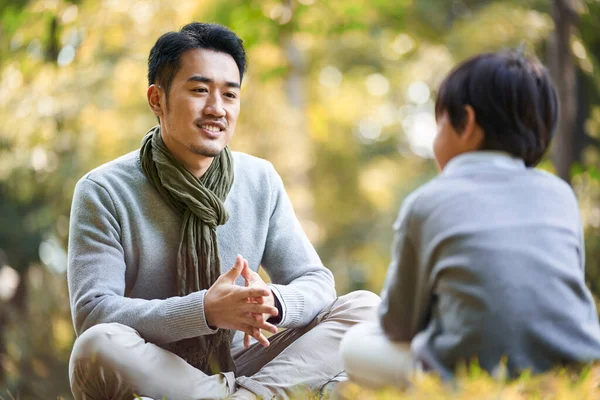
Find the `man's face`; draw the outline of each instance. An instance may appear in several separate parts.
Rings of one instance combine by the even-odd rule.
[[[165,105],[161,109],[160,117],[163,141],[167,147],[175,156],[184,160],[191,160],[201,158],[212,158],[218,155],[228,143],[233,134],[240,111],[240,74],[236,63],[230,54],[203,49],[191,49],[180,56],[180,67],[173,80],[168,95],[161,91],[161,103]]]

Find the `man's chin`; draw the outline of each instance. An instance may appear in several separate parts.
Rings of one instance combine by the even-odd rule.
[[[207,147],[195,146],[191,145],[189,148],[190,151],[198,156],[207,157],[213,158],[219,155],[223,150],[223,148],[211,148]]]

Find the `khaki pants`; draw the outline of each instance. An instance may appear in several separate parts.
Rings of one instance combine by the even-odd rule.
[[[386,337],[378,322],[369,322],[358,324],[350,329],[341,342],[340,349],[343,360],[343,366],[351,381],[372,388],[381,388],[387,386],[391,386],[399,388],[406,388],[418,372],[419,368],[416,368],[410,349],[410,343],[400,342],[393,342]]]
[[[280,398],[288,400],[295,390],[318,390],[343,370],[339,347],[340,341],[348,329],[357,323],[375,320],[379,297],[371,292],[357,291],[338,298],[321,312],[310,324],[302,328],[285,330],[270,337],[270,346],[265,348],[256,343],[247,350],[240,344],[232,349],[238,376],[234,376],[231,372],[208,376],[169,351],[146,341],[132,328],[116,323],[96,325],[82,334],[75,342],[69,365],[70,382],[75,399],[98,400],[132,400],[134,395],[145,396],[155,399],[181,400],[218,399],[231,396],[238,399],[261,397],[265,399]]]

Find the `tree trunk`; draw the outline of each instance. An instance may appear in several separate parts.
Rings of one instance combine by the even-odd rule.
[[[552,13],[555,25],[555,30],[550,40],[549,47],[549,68],[558,91],[561,114],[553,147],[553,155],[558,176],[570,183],[570,170],[575,158],[574,136],[576,127],[577,111],[577,77],[576,68],[571,50],[570,43],[577,15],[571,0],[554,0]]]
[[[58,58],[59,50],[59,31],[58,18],[57,16],[53,16],[50,22],[48,40],[46,54],[46,61],[56,63]]]
[[[7,325],[7,312],[5,304],[0,304],[0,387],[6,387],[5,378],[5,373],[4,368],[2,363],[2,359],[7,356],[7,347],[6,347],[4,327],[8,326]]]
[[[586,82],[587,78],[582,70],[578,68],[577,75],[577,90],[576,115],[574,123],[573,150],[573,163],[583,163],[583,152],[588,145],[592,144],[585,130],[585,123],[589,117],[590,113],[590,106],[588,89],[586,86],[590,81]]]
[[[24,267],[25,263],[29,264],[28,261],[23,261],[18,270],[20,273],[20,279],[13,297],[10,301],[9,305],[12,317],[16,317],[10,322],[20,324],[29,323],[28,309],[27,305],[28,295],[28,267]],[[27,354],[31,350],[29,349],[23,352],[19,361],[18,360],[19,370],[19,376],[16,387],[16,398],[26,392],[29,383],[28,380],[32,376],[30,364],[31,360]]]

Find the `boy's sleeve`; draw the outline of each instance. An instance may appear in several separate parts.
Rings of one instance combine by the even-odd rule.
[[[379,310],[379,316],[383,330],[390,339],[396,341],[409,341],[416,335],[421,317],[419,288],[419,265],[417,252],[411,239],[409,228],[409,222],[411,214],[410,206],[413,202],[407,199],[400,210],[399,216],[394,225],[395,236],[392,248],[391,260],[382,294],[382,300]]]

